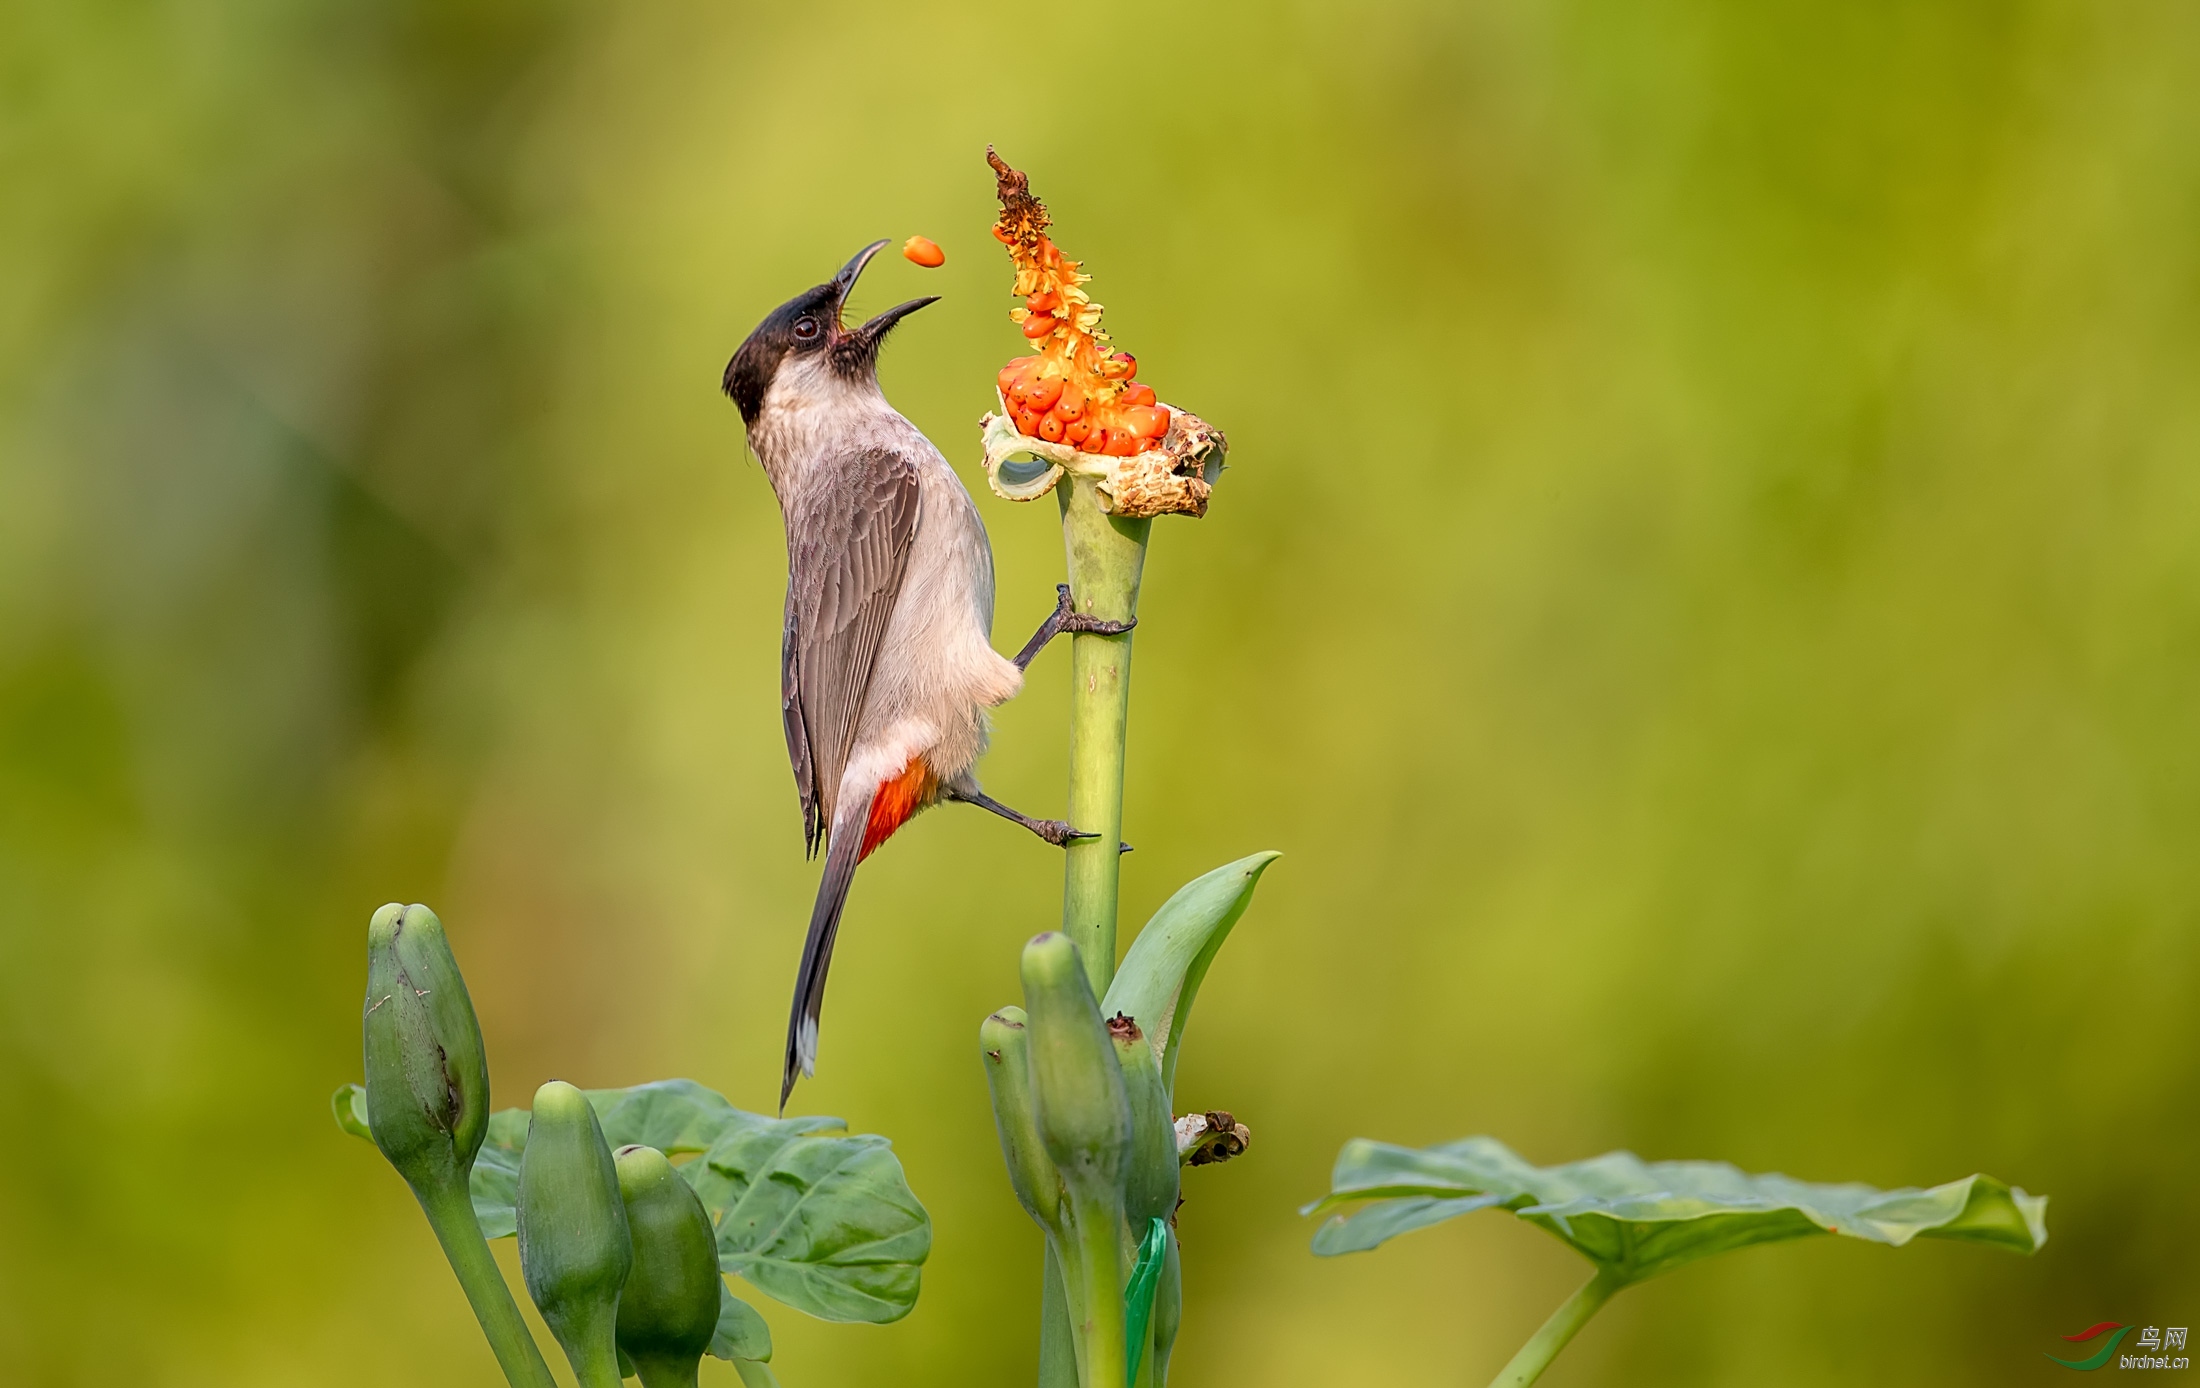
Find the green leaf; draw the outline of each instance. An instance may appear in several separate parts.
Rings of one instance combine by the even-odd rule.
[[[340,1086],[332,1096],[332,1107],[336,1124],[345,1132],[370,1142],[373,1140],[367,1114],[366,1093],[363,1085],[353,1083]]]
[[[846,1124],[828,1117],[776,1119],[737,1109],[718,1094],[692,1081],[676,1079],[614,1090],[585,1091],[613,1148],[638,1143],[673,1153],[703,1153],[677,1168],[702,1199],[717,1231],[720,1266],[778,1300],[826,1320],[884,1323],[906,1316],[917,1300],[931,1241],[930,1221],[884,1137],[842,1135]],[[484,1236],[494,1239],[513,1233],[518,1161],[525,1144],[528,1113],[514,1108],[494,1113],[471,1176],[471,1193]]]
[[[1128,1382],[1135,1383],[1143,1354],[1148,1342],[1148,1331],[1170,1238],[1168,1225],[1162,1217],[1152,1217],[1125,1287],[1126,1375]]]
[[[1644,1162],[1624,1151],[1552,1168],[1533,1167],[1491,1137],[1475,1137],[1425,1150],[1355,1139],[1339,1153],[1330,1194],[1301,1212],[1311,1214],[1354,1205],[1352,1213],[1333,1215],[1316,1233],[1313,1250],[1324,1257],[1372,1248],[1390,1238],[1481,1208],[1501,1206],[1554,1234],[1600,1267],[1631,1283],[1734,1248],[1814,1235],[1835,1234],[1896,1246],[1920,1237],[1966,1239],[2030,1254],[2046,1241],[2045,1200],[1979,1174],[1929,1189],[1884,1191],[1860,1184],[1816,1185],[1777,1175],[1751,1175],[1717,1162]]]
[[[1196,994],[1216,953],[1245,909],[1265,868],[1282,854],[1265,850],[1214,870],[1185,885],[1154,914],[1127,952],[1100,1006],[1103,1017],[1126,1013],[1136,1020],[1161,1057],[1164,1089],[1173,1095],[1175,1070],[1182,1034]]]
[[[710,1355],[723,1360],[770,1361],[773,1352],[769,1327],[760,1313],[722,1286],[721,1314],[709,1348]]]
[[[766,1121],[727,1132],[701,1159],[684,1169],[717,1223],[721,1266],[775,1298],[828,1321],[886,1323],[906,1315],[917,1300],[921,1267],[932,1243],[929,1217],[911,1192],[886,1139],[874,1136],[825,1137],[809,1135],[815,1120]]]

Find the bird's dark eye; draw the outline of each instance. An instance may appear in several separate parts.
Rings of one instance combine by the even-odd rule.
[[[813,340],[819,335],[820,325],[814,317],[804,317],[797,320],[793,328],[794,336],[799,340],[806,341]]]

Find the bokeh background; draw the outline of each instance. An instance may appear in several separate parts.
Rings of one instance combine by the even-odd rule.
[[[26,0],[0,11],[0,1379],[34,1385],[490,1384],[495,1369],[399,1180],[328,1118],[327,1094],[356,1075],[364,923],[385,899],[429,901],[447,919],[484,1016],[499,1095],[688,1074],[765,1109],[811,885],[774,705],[783,555],[777,512],[716,380],[750,325],[875,236],[933,235],[944,270],[881,259],[857,307],[941,292],[887,353],[886,389],[979,486],[975,426],[1014,334],[983,145],[1028,169],[1145,378],[1230,431],[1234,466],[1207,520],[1159,523],[1136,651],[1125,934],[1185,878],[1256,848],[1285,850],[1202,995],[1178,1099],[1245,1115],[1253,1153],[1189,1179],[1181,1384],[1482,1383],[1584,1272],[1544,1235],[1493,1214],[1326,1263],[1297,1215],[1350,1135],[1423,1143],[1486,1131],[1547,1162],[1618,1148],[1894,1186],[1988,1171],[2054,1197],[2043,1254],[1815,1242],[1742,1254],[1630,1292],[1553,1369],[1550,1384],[1996,1384],[2055,1380],[2055,1337],[2097,1321],[2198,1320],[2200,947],[2200,14],[2179,3],[1171,5],[604,4],[565,0]],[[788,1385],[1023,1383],[1033,1358],[1038,1240],[1006,1190],[973,1047],[978,1019],[1015,995],[1016,946],[1057,912],[1058,859],[984,814],[927,815],[865,868],[842,940],[820,1072],[795,1103],[892,1136],[937,1224],[922,1304],[895,1327],[829,1327],[768,1305]],[[1062,804],[1066,689],[1058,653],[999,717],[988,787],[1039,814]],[[1047,609],[1062,565],[1053,510],[980,495],[1002,576],[997,644],[1011,649]]]

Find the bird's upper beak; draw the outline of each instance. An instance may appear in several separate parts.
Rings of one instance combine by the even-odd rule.
[[[854,330],[844,330],[844,338],[874,349],[886,333],[904,317],[937,301],[938,296],[926,296],[899,304],[878,314]],[[843,307],[857,280],[871,259],[891,242],[883,239],[868,245],[856,253],[831,282],[837,294],[837,307]]]

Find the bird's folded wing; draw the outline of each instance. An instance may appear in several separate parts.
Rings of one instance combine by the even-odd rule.
[[[806,840],[813,854],[828,835],[839,782],[848,763],[885,627],[900,593],[921,506],[915,462],[891,449],[863,449],[815,461],[817,485],[805,489],[799,507],[787,513],[790,574],[783,647],[783,712],[790,759],[803,802]]]

